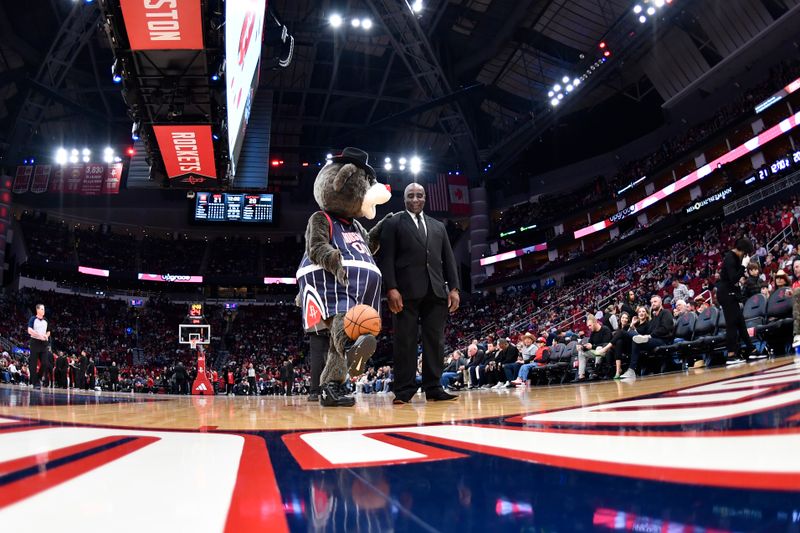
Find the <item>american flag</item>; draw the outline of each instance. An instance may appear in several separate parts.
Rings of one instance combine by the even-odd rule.
[[[441,173],[436,175],[436,180],[425,185],[427,199],[426,208],[428,211],[441,213],[448,212],[449,208],[449,193],[446,175]]]

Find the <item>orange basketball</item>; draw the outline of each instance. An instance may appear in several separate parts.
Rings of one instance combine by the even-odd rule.
[[[369,305],[359,304],[348,310],[344,318],[344,329],[346,334],[351,340],[355,340],[360,336],[366,334],[378,335],[381,329],[381,319],[378,311]]]

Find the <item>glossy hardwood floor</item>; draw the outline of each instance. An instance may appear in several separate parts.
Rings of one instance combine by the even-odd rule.
[[[308,403],[305,397],[225,397],[189,397],[73,392],[56,389],[40,391],[9,385],[0,385],[0,398],[7,397],[8,401],[0,401],[0,416],[87,425],[159,429],[214,430],[281,430],[338,429],[430,424],[510,416],[619,400],[712,382],[800,361],[788,357],[712,369],[700,369],[642,378],[632,381],[604,381],[585,384],[514,389],[463,391],[456,402],[426,403],[419,393],[411,405],[395,406],[391,404],[392,395],[358,395],[356,406],[352,408],[323,408],[316,403]],[[17,389],[13,395],[3,395],[3,389]]]

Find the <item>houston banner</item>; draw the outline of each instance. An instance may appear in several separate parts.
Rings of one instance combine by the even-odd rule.
[[[131,50],[203,50],[203,37],[200,0],[121,0],[121,8]]]

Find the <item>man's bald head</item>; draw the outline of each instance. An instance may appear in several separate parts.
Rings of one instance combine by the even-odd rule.
[[[406,209],[413,214],[418,214],[424,209],[426,197],[424,187],[417,183],[411,183],[405,188],[404,195],[404,200]]]

